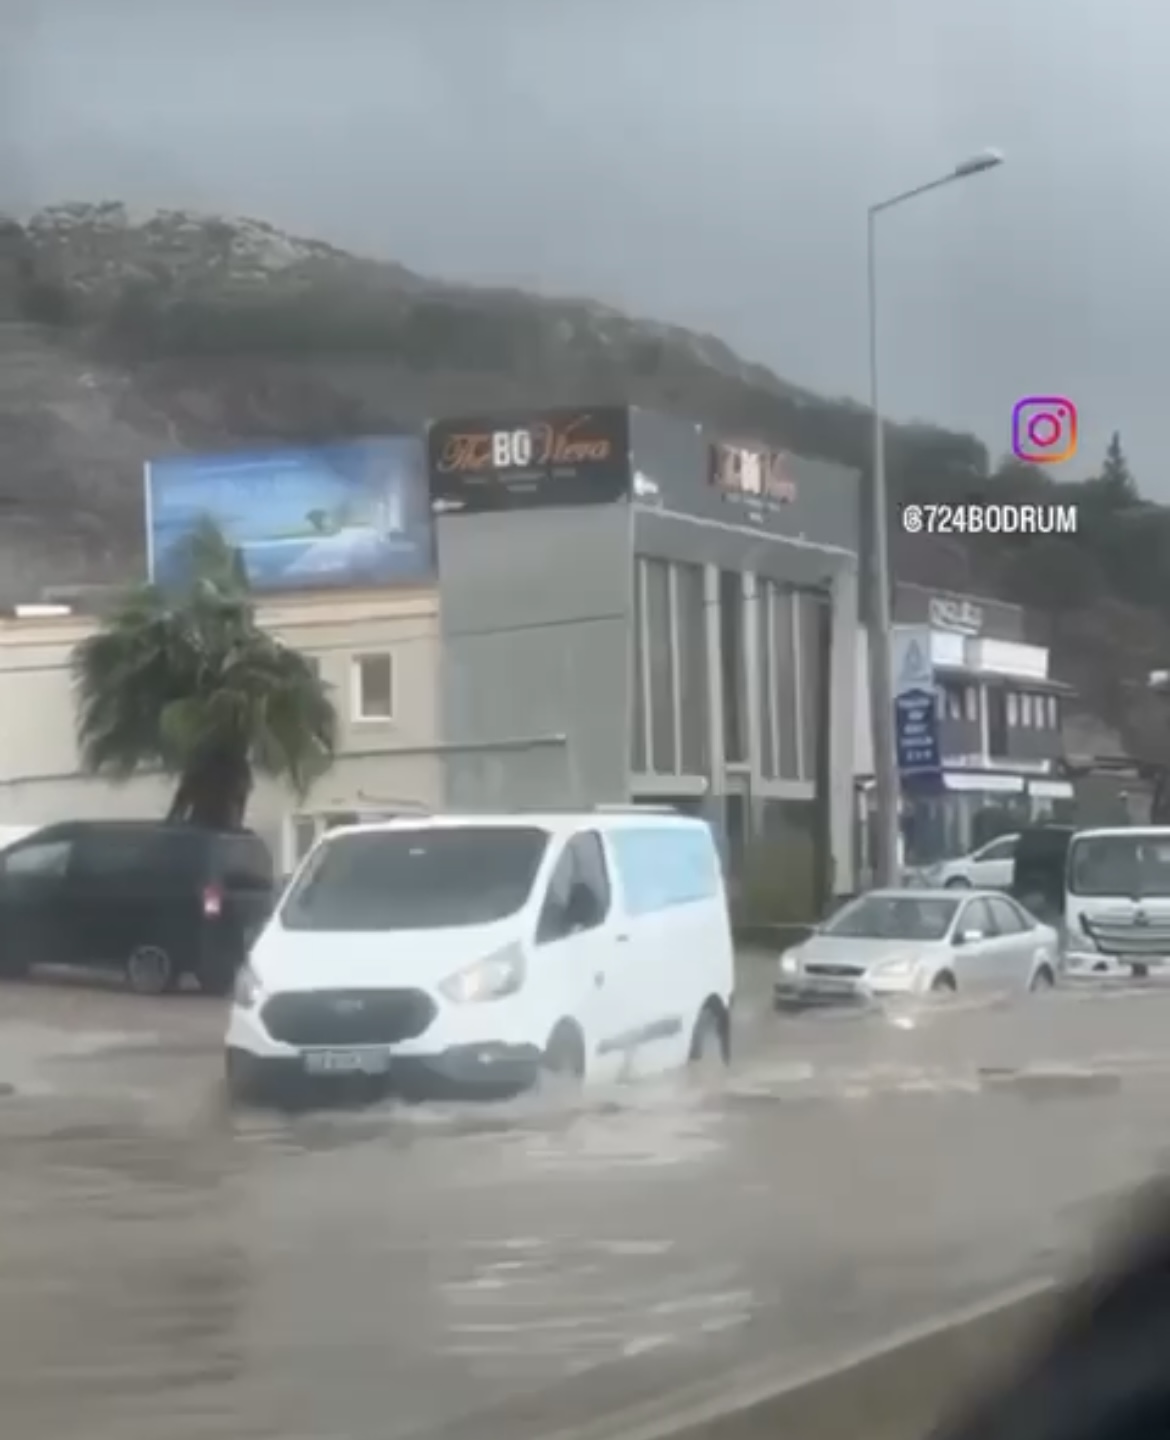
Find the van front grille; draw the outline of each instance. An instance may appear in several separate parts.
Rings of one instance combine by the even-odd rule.
[[[430,1026],[438,1010],[433,1000],[425,992],[414,989],[393,990],[337,990],[275,994],[262,1006],[261,1017],[270,1036],[276,1041],[302,1047],[333,1046],[390,1045],[418,1037]]]

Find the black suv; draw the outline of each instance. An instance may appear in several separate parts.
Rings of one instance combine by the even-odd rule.
[[[251,831],[219,832],[186,825],[147,821],[58,823],[38,830],[0,852],[0,976],[21,976],[37,963],[122,968],[132,990],[155,995],[176,988],[185,975],[193,975],[206,992],[226,993],[252,939],[266,921],[275,903],[276,889],[272,857],[262,840]]]

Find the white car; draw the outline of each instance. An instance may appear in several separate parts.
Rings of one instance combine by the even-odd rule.
[[[1056,930],[1042,924],[1008,896],[989,890],[957,895],[954,890],[914,891],[894,889],[870,892],[849,903],[804,942],[780,957],[774,989],[776,1007],[782,1009],[835,1001],[861,1001],[934,992],[998,992],[1048,989],[1057,981],[1059,948]]]
[[[926,867],[918,873],[919,883],[928,888],[964,888],[1008,890],[1012,887],[1015,855],[1019,837],[1016,833],[1000,836],[967,855]]]
[[[695,1061],[728,1060],[735,956],[719,854],[707,823],[675,814],[631,811],[416,817],[331,830],[309,852],[240,973],[225,1037],[227,1084],[236,1098],[275,1098],[309,1078],[381,1077],[390,1089],[438,1093],[468,1089],[497,1094],[521,1090],[551,1072],[588,1082],[654,1074]]]

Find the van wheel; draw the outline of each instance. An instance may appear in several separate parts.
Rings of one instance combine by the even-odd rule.
[[[697,1018],[692,1035],[687,1062],[698,1071],[707,1071],[725,1067],[729,1061],[729,1039],[727,1026],[720,1008],[714,1000],[708,1000]]]
[[[969,879],[963,876],[953,876],[945,882],[944,888],[949,890],[966,889],[971,888],[971,883]]]
[[[133,950],[127,960],[125,969],[128,986],[136,995],[155,996],[167,993],[177,988],[179,981],[178,971],[170,955],[163,947],[155,945],[139,945]]]
[[[585,1074],[585,1055],[583,1038],[578,1028],[570,1022],[564,1021],[556,1026],[545,1049],[541,1064],[541,1082],[558,1089],[567,1088],[580,1083]]]
[[[942,971],[934,977],[930,987],[931,992],[938,994],[956,994],[957,987],[954,975],[947,971]]]

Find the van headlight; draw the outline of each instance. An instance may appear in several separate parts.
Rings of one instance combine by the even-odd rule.
[[[799,956],[796,952],[790,951],[781,956],[779,962],[779,972],[786,976],[794,976],[799,974],[801,966]]]
[[[232,1000],[236,1006],[243,1009],[250,1009],[258,1004],[263,994],[263,987],[259,977],[249,962],[245,962],[237,972]]]
[[[479,960],[455,973],[440,983],[438,988],[447,999],[457,1004],[482,1002],[503,998],[517,992],[523,984],[526,970],[523,952],[519,945],[509,945],[503,949]]]

